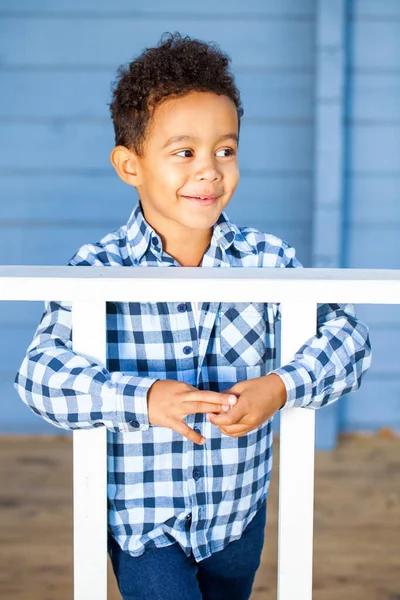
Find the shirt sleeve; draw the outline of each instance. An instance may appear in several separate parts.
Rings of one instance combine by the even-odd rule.
[[[72,305],[66,302],[54,301],[47,302],[38,327],[15,378],[14,386],[23,402],[35,413],[50,423],[64,429],[84,429],[100,426],[104,426],[112,432],[126,432],[144,430],[149,428],[147,404],[147,393],[151,386],[157,379],[146,377],[125,375],[121,372],[110,372],[87,356],[72,351]],[[84,264],[94,264],[86,255]],[[70,260],[69,265],[79,264]]]
[[[352,304],[317,304],[317,333],[303,344],[291,362],[272,371],[281,377],[285,385],[287,393],[287,400],[283,408],[302,407],[317,409],[332,403],[344,395],[359,388],[363,377],[371,364],[371,347],[368,327],[357,318]],[[302,268],[302,264],[297,260],[294,249],[285,243],[281,267]],[[278,306],[277,319],[282,317]]]

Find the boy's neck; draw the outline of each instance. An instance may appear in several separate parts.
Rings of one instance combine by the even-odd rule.
[[[213,234],[213,228],[204,230],[186,229],[176,224],[172,221],[154,216],[143,208],[143,212],[146,220],[160,236],[163,244],[163,250],[171,256],[182,266],[190,266],[195,267],[200,266],[203,256],[209,245]]]
[[[162,240],[164,250],[170,255],[182,266],[186,266],[197,267],[202,260],[204,254],[211,240],[212,234],[212,227],[211,230],[195,230],[183,233],[173,237],[169,231],[168,236],[164,236],[162,232],[159,232]]]

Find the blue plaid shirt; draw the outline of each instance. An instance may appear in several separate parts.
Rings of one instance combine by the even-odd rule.
[[[239,537],[267,496],[272,464],[272,419],[239,439],[226,436],[202,414],[190,415],[184,420],[206,437],[205,446],[196,445],[169,428],[149,425],[146,396],[149,388],[157,379],[172,379],[186,382],[202,390],[224,391],[239,381],[260,377],[274,371],[282,378],[287,389],[287,407],[319,408],[358,388],[363,374],[370,365],[369,329],[355,317],[353,305],[318,305],[318,333],[300,349],[291,363],[275,369],[275,325],[280,316],[279,305],[272,303],[205,302],[201,304],[199,329],[196,325],[191,305],[183,300],[169,303],[106,302],[107,360],[106,368],[72,351],[71,304],[59,301],[45,302],[45,310],[15,380],[15,387],[21,398],[33,412],[56,426],[70,430],[106,426],[108,439],[108,529],[124,551],[138,557],[149,546],[163,547],[178,542],[185,553],[200,561]],[[146,221],[139,200],[127,223],[98,242],[83,245],[67,264],[74,266],[179,267],[179,263],[164,251],[160,237]],[[237,227],[223,211],[214,227],[211,242],[204,255],[202,267],[246,267],[293,268],[302,266],[295,257],[295,250],[279,238],[250,227]]]

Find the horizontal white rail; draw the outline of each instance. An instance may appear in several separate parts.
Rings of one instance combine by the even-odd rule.
[[[195,268],[189,267],[176,268],[120,267],[81,267],[74,269],[68,266],[57,267],[47,266],[0,266],[0,300],[41,300],[90,301],[94,298],[103,301],[134,301],[145,302],[186,300],[193,301],[225,301],[280,302],[300,300],[321,303],[358,303],[395,304],[400,303],[400,270],[320,269],[227,268],[216,269],[212,267]],[[217,281],[224,285],[215,286]]]
[[[0,270],[0,300],[24,301],[47,300],[63,300],[72,302],[74,351],[90,356],[104,366],[106,362],[105,301],[159,302],[184,301],[278,302],[282,306],[282,363],[289,362],[298,348],[315,333],[317,303],[357,303],[400,304],[400,270],[283,269],[253,268],[231,269],[201,268],[161,269],[113,267],[81,267],[75,270],[68,267],[37,267],[3,266]],[[314,434],[315,414],[314,410],[290,409],[281,412],[281,437],[279,514],[278,599],[283,600],[312,600],[312,561],[314,470]],[[98,429],[74,431],[74,580],[75,600],[107,600],[106,564],[107,514],[106,506],[107,478],[106,429]]]

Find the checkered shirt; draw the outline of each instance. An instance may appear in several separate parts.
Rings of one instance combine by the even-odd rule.
[[[240,438],[227,437],[202,414],[190,415],[184,421],[207,438],[204,446],[194,444],[171,429],[148,424],[147,390],[158,378],[184,381],[202,390],[225,391],[237,382],[263,376],[273,371],[281,377],[287,389],[287,407],[319,408],[358,388],[363,375],[370,365],[370,346],[368,328],[357,319],[352,305],[328,304],[318,306],[318,333],[302,346],[289,364],[276,368],[275,326],[280,316],[279,305],[272,303],[205,302],[201,304],[199,329],[197,329],[191,305],[183,300],[179,302],[106,302],[107,341],[106,369],[86,356],[72,352],[71,303],[57,301],[45,302],[45,310],[15,379],[15,387],[22,400],[36,414],[57,427],[72,430],[103,426],[107,427],[108,467],[108,528],[122,549],[133,556],[138,556],[151,546],[162,547],[177,542],[186,554],[200,561],[239,537],[267,496],[272,464],[272,419]],[[126,224],[97,242],[83,245],[67,264],[73,266],[180,267],[179,263],[163,250],[161,236],[146,222],[139,199]],[[214,227],[211,242],[204,255],[202,267],[247,267],[292,268],[301,267],[293,248],[279,238],[250,227],[237,227],[223,211]]]

